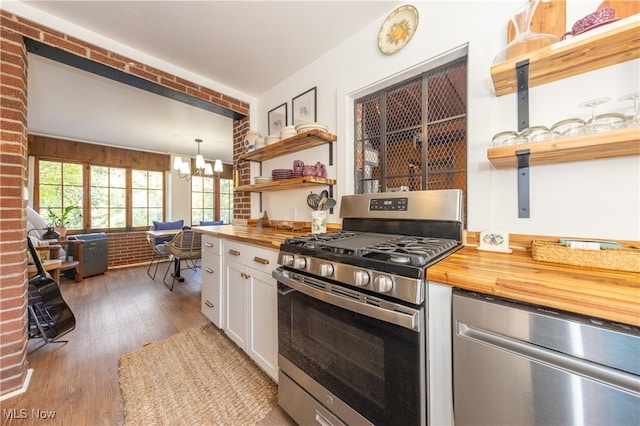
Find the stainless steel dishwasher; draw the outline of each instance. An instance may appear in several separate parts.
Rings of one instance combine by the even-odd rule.
[[[454,413],[456,425],[640,425],[640,330],[635,327],[582,316],[456,289],[453,295],[453,345]]]

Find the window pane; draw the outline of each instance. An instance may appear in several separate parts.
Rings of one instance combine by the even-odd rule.
[[[160,207],[160,209],[163,205],[163,191],[161,190],[150,190],[149,193],[149,207]]]
[[[46,207],[58,207],[62,206],[62,193],[58,186],[40,186],[40,205],[42,211]]]
[[[39,161],[38,166],[40,184],[38,188],[40,211],[44,218],[59,225],[63,225],[70,229],[82,229],[83,169],[81,164],[49,161]],[[50,217],[48,207],[52,208],[51,212],[57,216],[56,218]],[[75,207],[73,210],[68,208]]]
[[[163,187],[163,173],[161,172],[155,172],[151,171],[149,172],[148,173],[148,181],[149,181],[148,185],[150,189],[162,189]]]
[[[191,187],[192,191],[202,192],[203,188],[203,178],[194,176],[192,179],[192,183]]]
[[[213,209],[214,207],[214,193],[205,192],[203,195],[203,207],[206,209]]]
[[[82,164],[63,163],[63,183],[66,185],[82,185]]]
[[[108,202],[108,188],[91,188],[91,202],[92,210],[97,207],[108,207],[109,203]]]
[[[132,173],[132,188],[146,188],[147,186],[147,171],[133,170]]]
[[[132,206],[133,208],[142,207],[146,207],[147,205],[147,191],[145,190],[137,189],[133,189],[132,192]]]
[[[101,186],[106,187],[109,183],[109,167],[91,166],[91,178],[90,176],[92,186]]]
[[[110,216],[110,228],[124,228],[126,225],[126,210],[123,208],[116,209],[111,209]]]
[[[203,210],[202,220],[205,221],[211,221],[215,220],[214,215],[214,211],[212,210],[205,210],[207,209]]]
[[[204,220],[202,214],[202,210],[200,209],[192,209],[192,216],[191,218],[192,224],[197,225],[202,220]]]
[[[206,192],[213,192],[214,190],[215,184],[215,180],[213,179],[204,179],[203,186],[203,191]]]
[[[62,168],[62,163],[57,162],[43,161],[39,161],[39,176],[40,184],[54,184],[56,185],[60,183],[60,179]]]
[[[92,207],[91,221],[90,222],[92,228],[108,228],[108,210],[105,208],[98,208]]]
[[[158,209],[153,208],[149,209],[149,224],[153,223],[153,221],[162,221],[163,216],[163,212],[162,209]]]
[[[126,190],[119,188],[112,188],[110,192],[110,207],[117,207],[126,208]]]
[[[125,169],[119,168],[110,168],[110,186],[122,188],[126,187],[126,178]]]
[[[137,227],[142,226],[146,226],[150,223],[148,221],[147,212],[148,212],[146,208],[132,208],[132,226]]]
[[[201,193],[192,193],[192,209],[201,209],[204,207],[203,200],[203,194]]]

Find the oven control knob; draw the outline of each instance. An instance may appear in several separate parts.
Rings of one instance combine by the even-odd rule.
[[[294,259],[293,267],[296,269],[305,269],[307,264],[307,262],[305,258],[303,257],[298,257]]]
[[[354,272],[355,284],[357,286],[364,286],[368,284],[369,282],[369,275],[366,271],[362,270],[358,270]]]
[[[378,275],[374,280],[373,286],[373,290],[377,292],[384,293],[389,292],[393,287],[393,282],[391,278],[386,275]]]
[[[332,264],[325,263],[321,263],[323,264],[320,264],[320,276],[324,277],[328,277],[332,276],[334,272],[334,268]]]
[[[287,266],[292,266],[294,261],[294,257],[291,255],[286,254],[282,255],[282,265]]]

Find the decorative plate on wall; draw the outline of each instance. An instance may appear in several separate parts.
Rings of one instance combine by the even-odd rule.
[[[385,54],[392,54],[403,48],[411,39],[415,33],[418,23],[418,12],[416,8],[410,5],[403,5],[394,10],[385,20],[380,29],[378,40],[378,46],[380,51]]]

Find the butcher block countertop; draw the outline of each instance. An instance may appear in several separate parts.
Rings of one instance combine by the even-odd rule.
[[[280,230],[273,228],[267,228],[239,225],[221,225],[219,226],[201,226],[193,227],[194,230],[205,234],[238,241],[278,250],[281,244],[286,238],[311,234],[308,229],[302,231]]]
[[[617,322],[640,326],[640,273],[622,272],[534,261],[529,251],[515,251],[511,254],[485,252],[476,250],[475,247],[467,246],[427,269],[428,280],[483,293],[601,318]]]
[[[529,239],[511,237],[512,254],[486,252],[475,250],[476,233],[467,233],[466,246],[426,270],[428,280],[469,290],[587,315],[632,325],[640,326],[640,274],[533,261],[531,256]],[[299,232],[247,226],[224,225],[196,227],[194,229],[209,235],[244,242],[277,250],[286,237],[310,234],[308,229]]]

